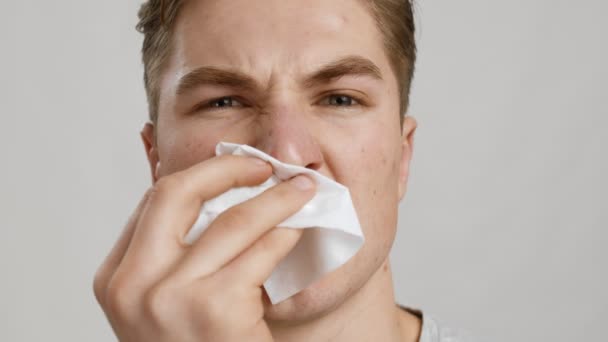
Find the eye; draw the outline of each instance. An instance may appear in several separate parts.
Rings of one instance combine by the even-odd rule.
[[[242,103],[231,96],[227,96],[219,98],[207,102],[202,104],[199,108],[200,109],[219,109],[233,107],[244,107],[243,103]]]
[[[221,97],[208,101],[206,101],[198,105],[193,109],[196,111],[203,110],[219,110],[233,108],[246,107],[242,102],[238,100],[233,96],[225,96]]]
[[[334,94],[327,97],[321,101],[321,103],[326,105],[340,107],[347,107],[359,105],[359,102],[354,98],[350,96],[341,94]]]

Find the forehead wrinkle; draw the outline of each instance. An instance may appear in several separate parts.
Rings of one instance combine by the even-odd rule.
[[[281,52],[267,47],[264,57],[250,55],[241,50],[233,50],[231,46],[224,46],[218,50],[214,50],[212,59],[223,64],[217,67],[210,66],[219,71],[229,70],[233,75],[222,75],[226,76],[239,76],[237,77],[220,77],[224,80],[213,79],[206,83],[211,83],[247,90],[254,90],[259,93],[263,91],[270,92],[289,78],[288,82],[303,89],[308,89],[327,84],[347,75],[358,76],[368,76],[382,81],[383,77],[380,68],[369,59],[359,55],[354,51],[343,57],[322,65],[319,69],[306,74],[306,69],[311,70],[305,65],[318,64],[311,61],[305,62],[302,54],[297,52],[299,46],[293,46],[294,50]],[[185,77],[177,93],[182,93],[198,83],[196,77]],[[329,25],[333,31],[348,21],[344,16],[332,17],[333,25]],[[274,65],[266,65],[268,61],[274,61]],[[251,74],[254,70],[259,77],[255,77]],[[212,40],[221,46],[219,41]],[[200,53],[205,52],[196,48]],[[267,76],[260,75],[260,71]],[[266,72],[261,71],[266,68]]]

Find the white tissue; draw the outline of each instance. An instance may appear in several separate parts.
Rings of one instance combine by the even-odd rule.
[[[273,168],[273,175],[265,182],[259,186],[234,188],[217,197],[207,201],[202,206],[199,217],[184,239],[186,243],[192,244],[218,215],[233,206],[252,198],[273,186],[298,174],[305,174],[313,178],[317,183],[316,194],[302,209],[280,224],[279,227],[306,229],[297,244],[279,264],[265,282],[264,287],[272,303],[276,304],[296,294],[324,275],[336,269],[353,257],[363,244],[364,238],[350,195],[348,188],[313,170],[300,166],[283,163],[259,150],[250,146],[221,142],[216,147],[216,156],[230,154],[257,157],[270,163]]]

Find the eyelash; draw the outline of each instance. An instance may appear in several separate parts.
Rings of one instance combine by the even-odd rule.
[[[362,104],[361,100],[356,97],[345,94],[337,93],[333,94],[330,94],[327,96],[323,98],[323,100],[333,98],[340,97],[344,97],[348,98],[354,102],[355,103],[347,106],[334,105],[330,105],[330,106],[339,107],[353,107],[358,106]]]
[[[247,107],[238,97],[234,96],[225,96],[216,98],[209,101],[205,102],[196,107],[196,111],[205,109],[212,110],[220,110],[226,107],[216,107],[213,105],[221,101],[227,99],[232,99],[232,101],[236,101],[242,104],[240,107]],[[360,106],[364,103],[357,97],[340,93],[333,93],[323,98],[323,100],[328,99],[339,97],[345,97],[351,100],[354,103],[350,105],[327,105],[334,107],[353,107]],[[230,107],[235,107],[234,105]]]
[[[219,102],[219,101],[227,99],[231,99],[233,101],[237,101],[241,103],[242,105],[242,101],[238,101],[240,100],[234,96],[222,96],[224,97],[216,98],[207,102],[204,102],[200,107],[199,105],[199,109],[208,109],[215,110],[224,108],[222,107],[217,107],[213,106],[214,104]]]

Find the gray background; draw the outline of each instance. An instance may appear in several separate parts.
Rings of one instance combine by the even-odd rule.
[[[412,96],[411,113],[420,120],[410,190],[401,207],[400,231],[392,255],[399,302],[421,308],[453,326],[467,329],[483,341],[602,341],[608,316],[607,235],[608,113],[608,26],[606,1],[522,0],[498,1],[454,1],[418,1],[417,11],[420,59]],[[146,117],[139,51],[141,38],[134,28],[139,1],[4,1],[0,2],[0,211],[0,341],[110,341],[113,336],[94,300],[91,288],[93,274],[150,180],[138,134]]]

